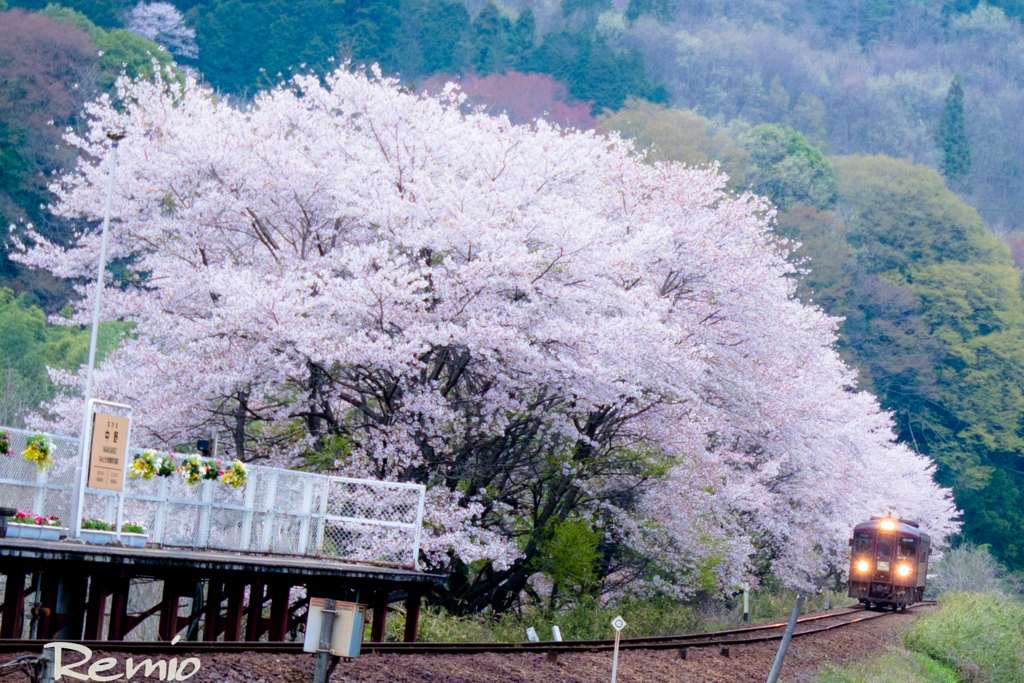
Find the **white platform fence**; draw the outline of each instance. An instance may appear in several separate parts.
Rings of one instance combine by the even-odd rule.
[[[301,556],[417,569],[425,499],[424,485],[330,476],[249,464],[247,483],[238,489],[211,479],[190,486],[177,472],[170,477],[128,478],[122,493],[86,488],[83,518],[115,522],[119,499],[123,497],[123,519],[143,526],[151,543],[164,547]],[[48,435],[54,464],[47,472],[37,472],[34,464],[21,457],[31,431],[6,428],[12,438],[8,455],[0,457],[0,507],[15,507],[43,516],[58,516],[63,526],[70,527],[75,468],[80,451],[78,438]],[[130,448],[129,461],[143,449]]]

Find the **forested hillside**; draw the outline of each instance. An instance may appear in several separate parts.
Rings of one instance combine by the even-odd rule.
[[[791,258],[802,267],[799,296],[844,319],[837,344],[844,359],[860,371],[860,387],[875,393],[896,419],[901,442],[937,460],[939,482],[953,487],[964,516],[964,533],[1017,569],[1024,569],[1024,311],[1020,267],[1024,253],[1024,4],[1017,0],[981,3],[970,0],[744,0],[733,2],[650,0],[352,0],[337,3],[324,0],[178,0],[171,14],[125,0],[66,0],[64,8],[38,0],[14,0],[0,21],[0,218],[19,235],[28,223],[59,245],[73,239],[70,223],[49,213],[48,180],[74,163],[76,153],[60,139],[66,129],[81,130],[81,104],[110,89],[118,71],[147,75],[152,58],[198,76],[229,102],[245,104],[259,91],[300,72],[326,73],[345,61],[377,63],[385,74],[397,74],[410,90],[437,93],[450,78],[460,77],[469,102],[523,124],[541,116],[559,124],[623,132],[648,159],[720,164],[733,191],[753,190],[776,203],[778,236],[800,243]],[[53,314],[76,295],[70,284],[3,259],[2,281],[15,292],[6,307],[41,322],[40,310]],[[3,351],[8,373],[24,386],[46,382],[35,364],[28,370]],[[50,344],[44,327],[32,344]]]

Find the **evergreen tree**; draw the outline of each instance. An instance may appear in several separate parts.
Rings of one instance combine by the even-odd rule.
[[[508,68],[509,38],[511,23],[508,16],[502,12],[492,2],[488,2],[472,23],[472,65],[478,75],[485,76],[495,72],[502,73]]]
[[[424,70],[428,73],[442,72],[450,73],[459,69],[465,54],[459,47],[469,27],[469,17],[464,5],[457,0],[429,0],[424,6],[420,21],[422,29],[420,43],[424,58]]]
[[[593,30],[600,14],[613,8],[612,0],[561,0],[560,4],[563,17],[569,21],[571,27],[576,30],[587,31]]]
[[[531,7],[525,7],[520,14],[511,30],[510,43],[510,49],[516,68],[522,68],[534,48],[535,18]]]
[[[670,23],[673,19],[676,9],[674,0],[630,0],[625,16],[628,20],[633,21],[644,15],[652,15],[659,21],[663,23]]]
[[[971,168],[971,155],[967,140],[964,121],[963,86],[962,74],[956,73],[947,94],[944,109],[939,124],[937,135],[937,144],[941,153],[940,166],[946,179],[952,181],[958,180],[968,175]]]

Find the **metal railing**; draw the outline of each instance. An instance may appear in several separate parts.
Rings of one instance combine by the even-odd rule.
[[[191,485],[180,476],[126,479],[123,493],[86,489],[83,518],[114,522],[119,502],[124,502],[123,519],[142,525],[149,537],[148,542],[167,547],[290,555],[417,568],[426,492],[424,485],[328,476],[279,468],[248,465],[247,483],[238,489],[210,479]],[[30,431],[7,428],[11,438],[10,454],[0,457],[0,506],[24,509],[38,515],[59,517],[66,527],[70,521],[75,471],[80,451],[78,438],[49,435],[54,464],[47,472],[36,472],[35,465],[22,457]],[[129,460],[143,449],[130,448]]]

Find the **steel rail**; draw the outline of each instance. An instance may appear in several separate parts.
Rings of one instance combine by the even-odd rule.
[[[745,633],[778,628],[785,628],[787,622],[777,622],[730,629],[725,629],[685,634],[628,638],[622,638],[619,643],[654,643],[692,639],[697,639],[716,636]],[[612,646],[613,640],[572,640],[570,641],[556,641],[509,643],[500,644],[494,643],[431,643],[432,646],[457,647],[468,645],[478,646],[493,645],[503,645],[513,648],[548,650],[551,646],[560,647],[578,646],[583,647],[599,647],[605,645]],[[840,612],[810,616],[801,618],[798,623],[805,623],[825,619],[829,619],[856,612],[864,611],[862,606]],[[386,646],[398,648],[417,646],[421,643],[386,643]],[[376,644],[366,643],[364,647],[376,647]]]
[[[508,643],[363,643],[362,654],[466,654],[489,653],[571,653],[608,651],[614,646],[611,640],[580,640]],[[172,654],[192,655],[258,652],[263,653],[302,654],[302,642],[231,641],[179,641],[175,646],[165,641],[75,641],[97,652],[112,653]],[[680,649],[688,647],[711,647],[750,644],[780,639],[786,623],[774,622],[769,624],[671,636],[656,636],[620,639],[620,649]],[[894,612],[870,612],[860,607],[839,612],[804,617],[798,620],[798,626],[836,618],[836,623],[796,630],[795,637],[825,632],[853,624],[886,616]],[[0,652],[36,652],[47,641],[26,639],[0,639]],[[908,609],[935,604],[926,601],[917,603]],[[852,614],[859,615],[851,619],[842,619]]]

